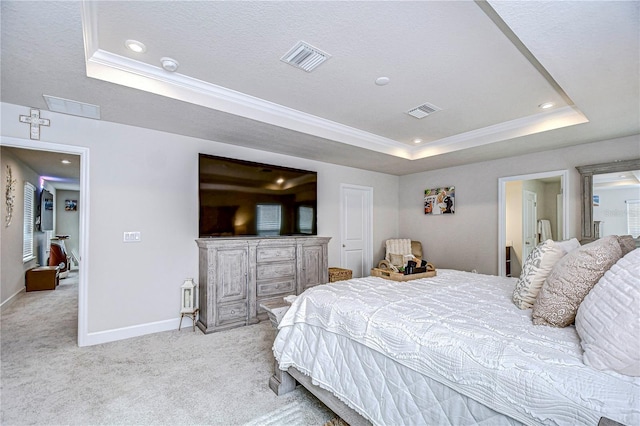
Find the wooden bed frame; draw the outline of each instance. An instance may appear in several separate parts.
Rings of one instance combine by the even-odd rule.
[[[351,426],[370,426],[373,424],[349,407],[330,392],[318,386],[313,384],[311,378],[292,367],[285,371],[280,370],[277,361],[274,362],[274,373],[269,382],[269,387],[279,396],[293,391],[298,383],[308,390],[337,415]]]

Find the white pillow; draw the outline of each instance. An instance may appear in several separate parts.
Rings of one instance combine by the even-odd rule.
[[[515,305],[521,309],[528,309],[532,308],[539,292],[545,280],[552,270],[553,266],[563,257],[569,252],[581,246],[576,238],[570,240],[559,242],[555,242],[549,239],[540,244],[530,253],[525,262],[520,276],[514,290],[512,298]]]
[[[558,246],[564,250],[567,254],[576,249],[581,247],[581,245],[577,238],[572,238],[572,239],[555,242]]]
[[[581,339],[581,344],[584,351],[583,362],[599,370],[612,370],[621,374],[640,377],[640,316],[638,310],[640,306],[640,249],[635,249],[619,260],[599,281],[585,298],[578,310],[575,321],[576,329]]]

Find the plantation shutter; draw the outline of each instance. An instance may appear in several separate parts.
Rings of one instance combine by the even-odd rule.
[[[635,238],[640,237],[640,200],[626,200],[627,208],[627,232]]]
[[[23,263],[34,258],[34,210],[35,188],[32,184],[27,182],[24,186],[24,208],[23,237]]]

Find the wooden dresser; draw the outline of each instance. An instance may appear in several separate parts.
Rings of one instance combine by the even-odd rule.
[[[267,318],[267,314],[259,304],[282,299],[286,295],[299,294],[310,287],[328,282],[328,262],[327,247],[330,237],[280,237],[264,238],[254,237],[252,238],[205,238],[196,240],[199,248],[199,293],[200,312],[197,325],[203,332],[207,333],[254,323]]]

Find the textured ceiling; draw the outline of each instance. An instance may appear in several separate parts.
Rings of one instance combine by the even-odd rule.
[[[2,36],[1,101],[46,109],[43,94],[100,105],[104,120],[399,175],[636,134],[640,132],[639,59],[639,2],[399,2],[46,2],[1,1]],[[301,39],[331,54],[331,58],[310,74],[280,62],[280,57]],[[553,100],[557,110],[585,116],[588,122],[550,130],[538,105]],[[406,115],[406,111],[427,101],[443,109],[421,120]],[[176,75],[159,69],[159,58],[165,56],[173,57],[181,64]],[[172,97],[179,82],[200,82],[203,89]],[[126,39],[142,40],[148,48],[144,54],[134,54],[123,47]],[[376,86],[373,81],[382,75],[391,78],[387,86]],[[413,145],[412,138],[422,138],[422,145]]]

